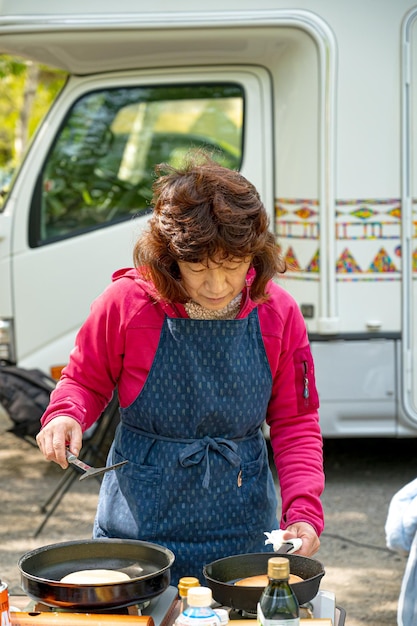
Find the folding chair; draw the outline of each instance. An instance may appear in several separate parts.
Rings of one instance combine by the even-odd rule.
[[[119,404],[116,392],[111,401],[97,422],[89,430],[84,433],[82,453],[82,460],[93,466],[101,466],[105,465],[109,449],[114,437],[115,431],[119,421]],[[69,490],[74,482],[80,475],[79,471],[72,465],[70,464],[63,476],[45,502],[40,506],[40,510],[44,515],[42,521],[35,531],[33,537],[37,537],[41,533],[47,522],[56,510],[62,499]],[[101,477],[95,478],[100,481]]]

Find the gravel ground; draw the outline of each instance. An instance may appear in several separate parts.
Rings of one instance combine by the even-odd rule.
[[[406,558],[385,549],[384,525],[390,499],[397,490],[417,474],[417,447],[414,440],[372,440],[326,440],[325,447],[326,488],[323,498],[326,515],[326,526],[320,550],[316,556],[325,566],[326,573],[320,588],[335,592],[338,604],[347,611],[346,626],[395,626],[397,601]],[[63,541],[90,538],[100,484],[94,479],[80,482],[75,480],[38,537],[33,537],[43,517],[39,507],[63,476],[63,471],[56,465],[45,462],[37,448],[7,432],[10,422],[0,409],[0,478],[3,496],[1,507],[0,544],[0,577],[8,583],[11,594],[22,594],[17,564],[20,556],[37,547]]]

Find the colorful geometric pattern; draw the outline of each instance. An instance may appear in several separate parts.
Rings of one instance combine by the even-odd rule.
[[[368,270],[368,272],[395,272],[398,270],[393,263],[387,252],[384,248],[381,248],[376,256],[373,261]]]
[[[348,248],[345,248],[342,253],[337,260],[336,265],[336,271],[339,273],[349,273],[362,272],[360,267],[350,252]]]
[[[293,212],[296,215],[302,220],[311,219],[309,218],[316,216],[318,211],[314,211],[307,206],[305,205]]]
[[[399,206],[395,207],[386,213],[389,215],[398,219],[401,219],[401,208],[402,207]]]
[[[289,247],[284,257],[285,263],[286,261],[287,269],[290,271],[301,271],[301,268],[295,255],[294,251],[292,247]]]
[[[320,271],[320,252],[318,248],[316,252],[310,262],[306,267],[306,271],[310,272],[311,273],[319,273]]]
[[[373,216],[378,214],[378,211],[371,210],[369,207],[363,207],[363,206],[349,213],[351,215],[358,218],[362,220],[368,219]]]
[[[401,204],[398,198],[364,199],[338,200],[335,209],[335,233],[336,251],[335,266],[337,280],[400,280],[401,274]],[[291,278],[310,279],[318,280],[320,272],[318,241],[320,237],[320,218],[318,201],[314,199],[280,198],[276,200],[275,217],[277,240],[287,251],[284,257],[291,272]],[[413,236],[417,240],[417,200],[413,201]],[[306,241],[316,244],[308,262],[305,257],[308,248]],[[412,271],[417,273],[417,248],[412,255]],[[302,264],[299,259],[304,259]]]

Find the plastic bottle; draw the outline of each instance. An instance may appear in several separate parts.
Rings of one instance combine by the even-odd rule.
[[[214,611],[218,616],[220,618],[220,622],[221,626],[226,626],[227,623],[228,625],[229,619],[229,614],[228,610],[220,608],[215,608]]]
[[[296,597],[288,582],[289,576],[289,560],[284,557],[273,557],[268,560],[268,573],[269,583],[262,593],[257,609],[257,617],[259,626],[300,626],[299,609],[299,605]]]
[[[188,607],[187,595],[189,589],[195,587],[199,587],[200,585],[198,578],[194,577],[181,577],[178,583],[178,593],[180,600],[180,614]]]
[[[187,598],[188,606],[178,617],[176,621],[176,626],[221,626],[220,618],[215,611],[211,608],[212,598],[211,588],[199,586],[201,587],[193,587],[188,590]]]

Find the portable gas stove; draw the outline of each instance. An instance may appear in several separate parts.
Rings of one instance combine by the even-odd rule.
[[[178,590],[170,585],[162,594],[141,604],[118,609],[96,609],[90,613],[86,610],[75,611],[74,609],[67,609],[52,607],[39,602],[31,601],[25,603],[27,596],[14,596],[10,598],[12,626],[89,626],[101,626],[106,624],[113,626],[121,626],[129,624],[140,626],[172,626],[179,612]]]
[[[82,624],[93,626],[109,623],[108,618],[112,618],[112,624],[135,623],[142,626],[172,626],[179,612],[178,590],[170,585],[162,594],[141,605],[136,605],[117,610],[111,609],[90,614],[86,612],[75,613],[33,602],[24,608],[20,618],[18,612],[12,612],[12,626],[47,626],[51,625],[66,626],[63,619],[66,613],[70,617],[71,626]],[[301,609],[301,624],[307,626],[310,622],[314,624],[314,619],[328,619],[333,626],[345,626],[345,611],[336,605],[335,594],[321,589],[313,600]],[[237,626],[253,626],[256,622],[256,616],[242,613],[235,611],[230,611],[229,618]],[[94,619],[94,615],[103,617],[100,623],[100,618]],[[10,605],[16,604],[11,597]],[[60,616],[54,621],[51,616]],[[130,619],[123,619],[123,616],[131,616]],[[22,606],[21,600],[18,604]]]

